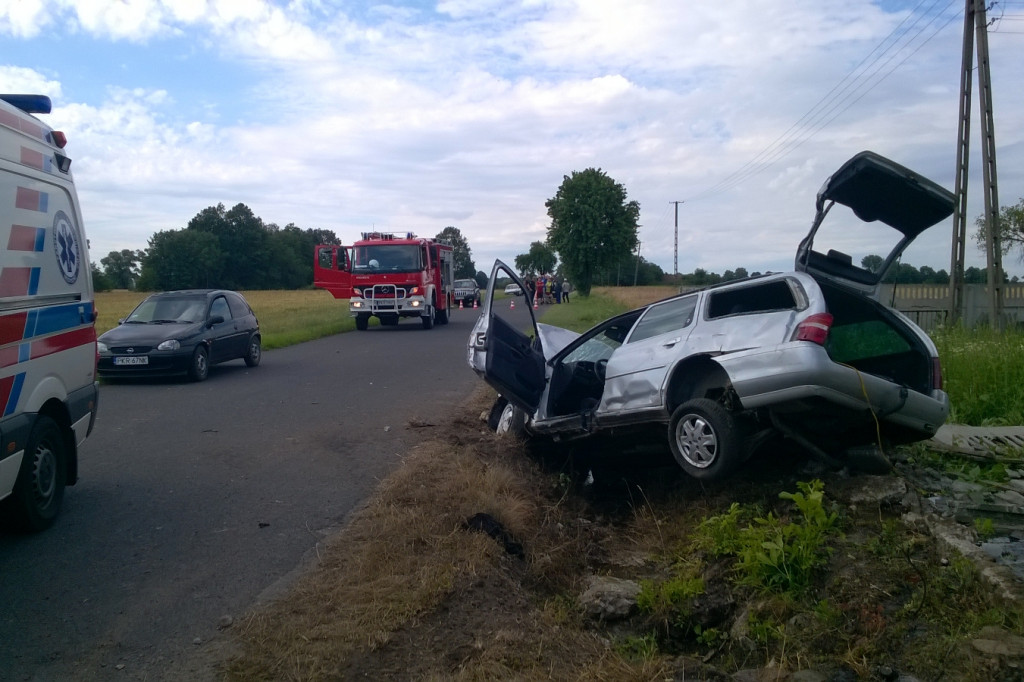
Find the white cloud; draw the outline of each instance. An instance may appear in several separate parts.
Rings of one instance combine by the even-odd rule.
[[[18,38],[33,38],[50,23],[45,0],[1,0],[0,5],[0,34],[8,34]]]
[[[862,0],[795,0],[784,5],[767,0],[708,3],[541,0],[517,3],[446,0],[433,8],[410,5],[358,7],[346,15],[329,2],[123,1],[114,15],[108,2],[46,3],[25,2],[16,19],[6,4],[0,10],[0,31],[23,40],[53,15],[58,35],[70,20],[113,51],[122,40],[152,45],[184,35],[243,84],[200,94],[218,116],[181,112],[188,95],[161,80],[161,64],[147,64],[154,76],[121,81],[117,71],[102,72],[104,98],[65,104],[50,117],[67,129],[94,249],[142,248],[154,230],[180,227],[206,205],[244,202],[267,221],[333,229],[346,240],[371,225],[433,234],[451,224],[467,234],[480,270],[495,256],[510,259],[544,236],[547,220],[544,204],[571,171],[600,166],[640,202],[644,256],[672,268],[675,199],[687,201],[680,208],[680,269],[786,268],[810,221],[815,193],[828,174],[857,150],[872,148],[952,186],[960,49],[956,22],[886,78],[879,70],[819,118],[790,129],[906,17]],[[1002,203],[1015,203],[1020,189],[1024,102],[1010,71],[1019,42],[992,40],[1001,164],[1007,182]],[[0,78],[60,95],[61,75],[24,57],[26,69],[0,69]],[[740,173],[743,183],[719,185],[772,144],[791,151],[755,174]],[[950,237],[943,234],[929,255],[941,263]]]

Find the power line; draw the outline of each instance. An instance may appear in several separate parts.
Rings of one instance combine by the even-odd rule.
[[[962,12],[958,11],[928,35],[908,54],[879,77],[880,72],[908,48],[954,4],[956,0],[949,0],[941,10],[934,11],[943,0],[931,0],[931,4],[922,12],[917,12],[928,0],[922,0],[910,15],[902,21],[855,67],[792,126],[742,167],[716,184],[693,197],[690,201],[708,198],[728,190],[750,177],[763,171],[800,146],[887,78],[894,71],[930,41]],[[932,17],[922,24],[924,16]]]

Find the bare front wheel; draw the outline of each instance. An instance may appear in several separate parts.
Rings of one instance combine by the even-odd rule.
[[[716,480],[726,477],[746,458],[743,449],[745,441],[733,413],[717,402],[707,399],[695,399],[682,404],[674,411],[669,424],[668,435],[670,446],[675,460],[689,475],[702,480]]]

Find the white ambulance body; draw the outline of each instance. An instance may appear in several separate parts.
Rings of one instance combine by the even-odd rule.
[[[37,531],[49,526],[59,512],[65,485],[73,485],[78,478],[77,449],[92,430],[97,409],[95,308],[87,246],[77,195],[69,169],[71,161],[63,152],[65,137],[30,114],[50,112],[49,98],[35,95],[0,95],[0,523],[17,530]]]

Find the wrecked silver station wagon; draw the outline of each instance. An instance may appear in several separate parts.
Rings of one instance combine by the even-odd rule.
[[[491,412],[492,427],[531,438],[542,437],[559,441],[663,429],[675,461],[690,475],[707,480],[723,478],[742,464],[758,444],[780,435],[834,464],[855,449],[913,442],[931,437],[948,416],[948,397],[942,389],[940,365],[934,344],[914,322],[876,300],[879,281],[916,236],[952,214],[955,195],[933,182],[873,152],[862,152],[845,163],[819,190],[811,233],[799,244],[794,272],[769,274],[686,293],[613,317],[581,335],[536,321],[529,303],[507,308],[493,297],[495,282],[506,277],[522,286],[517,274],[500,260],[494,264],[485,307],[468,340],[469,366],[500,394]],[[889,254],[874,271],[854,265],[870,254]],[[532,338],[520,330],[532,327]]]

